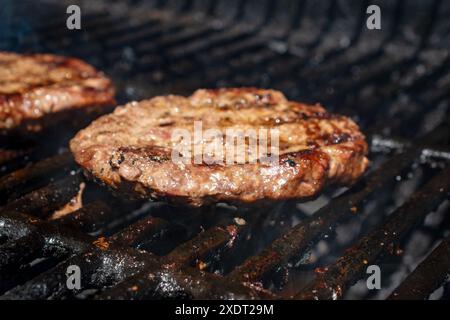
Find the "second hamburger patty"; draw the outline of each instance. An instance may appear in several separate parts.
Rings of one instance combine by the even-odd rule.
[[[74,109],[96,106],[114,105],[114,90],[110,80],[91,66],[78,59],[46,54],[36,54],[22,55],[0,51],[0,130],[7,130],[15,128],[27,121],[39,119],[48,114]]]
[[[120,106],[111,114],[98,119],[72,139],[70,146],[76,160],[90,175],[113,188],[144,198],[167,199],[172,202],[197,206],[218,202],[251,203],[263,200],[279,200],[309,198],[317,195],[326,184],[334,183],[347,185],[356,181],[364,172],[368,164],[366,139],[355,123],[347,117],[328,113],[320,105],[310,105],[289,101],[278,91],[249,88],[199,90],[189,97],[169,95]],[[203,130],[209,129],[242,128],[246,129],[277,128],[279,133],[279,158],[277,163],[208,164],[204,163],[176,163],[171,157],[174,143],[171,139],[174,129],[184,129],[192,132],[194,121],[201,121]]]

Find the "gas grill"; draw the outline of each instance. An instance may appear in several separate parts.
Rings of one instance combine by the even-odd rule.
[[[450,218],[448,214],[450,181],[450,76],[449,69],[450,55],[450,4],[446,1],[300,1],[276,0],[96,1],[78,1],[82,13],[81,30],[67,30],[66,25],[66,7],[77,1],[5,1],[0,7],[0,49],[19,52],[46,52],[79,57],[91,63],[111,77],[117,88],[119,103],[170,93],[186,95],[198,88],[253,86],[281,90],[289,99],[322,104],[332,111],[351,116],[359,123],[370,144],[371,169],[354,187],[327,191],[315,200],[303,203],[289,201],[266,207],[235,207],[223,204],[205,208],[172,207],[162,202],[132,201],[111,195],[109,191],[85,179],[67,149],[67,139],[48,132],[39,142],[7,139],[0,149],[0,299],[146,299],[169,298],[222,299],[450,299]],[[83,192],[83,206],[70,214],[56,219],[53,213],[76,197],[83,182],[86,186]],[[379,4],[382,14],[382,30],[368,30],[366,7],[371,4]],[[368,266],[377,265],[381,271],[381,290],[369,290],[366,284]],[[77,265],[81,271],[81,289],[70,289],[67,285],[67,269]]]

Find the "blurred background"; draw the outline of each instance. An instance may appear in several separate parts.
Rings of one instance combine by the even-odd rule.
[[[79,57],[93,64],[111,76],[118,87],[120,102],[168,93],[188,94],[199,87],[250,86],[268,87],[282,90],[289,98],[310,102],[320,102],[330,109],[353,116],[363,127],[376,126],[377,132],[394,130],[391,125],[384,126],[386,117],[396,121],[401,118],[409,124],[395,129],[395,133],[409,137],[421,134],[435,124],[447,111],[444,101],[447,96],[449,77],[450,20],[450,5],[445,1],[361,1],[327,0],[317,1],[233,0],[229,1],[199,0],[98,1],[2,0],[0,7],[0,49],[21,52],[51,52]],[[66,29],[67,7],[75,3],[81,8],[81,30]],[[377,4],[381,10],[381,30],[370,30],[365,26],[369,15],[365,11],[370,4]]]

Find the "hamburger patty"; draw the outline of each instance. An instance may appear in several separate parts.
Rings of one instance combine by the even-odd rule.
[[[70,147],[78,164],[91,176],[116,190],[124,191],[140,198],[165,199],[171,202],[199,206],[216,202],[253,203],[268,200],[304,199],[316,196],[325,185],[333,183],[347,185],[354,183],[364,172],[368,164],[366,139],[355,123],[347,117],[328,113],[319,105],[310,105],[289,101],[279,91],[251,88],[199,90],[189,97],[171,95],[158,97],[117,107],[113,113],[99,118],[73,138],[70,143]],[[220,129],[231,128],[247,129],[276,128],[279,133],[279,157],[276,163],[253,162],[226,164],[188,162],[184,163],[173,161],[172,152],[176,142],[171,139],[175,129],[185,129],[192,133],[194,121],[201,121],[203,130],[210,128]],[[191,144],[203,144],[204,139]]]
[[[48,114],[94,106],[114,105],[114,90],[109,79],[89,65],[78,59],[46,54],[37,54],[21,55],[13,53],[0,52],[0,130],[7,130],[15,128],[31,120],[39,119]]]

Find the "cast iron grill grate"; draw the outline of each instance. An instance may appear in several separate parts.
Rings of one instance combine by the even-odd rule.
[[[116,198],[83,178],[64,146],[54,142],[47,146],[25,146],[21,143],[1,150],[0,273],[0,291],[3,299],[90,298],[274,298],[427,298],[440,286],[444,298],[449,296],[447,276],[450,269],[448,199],[450,183],[449,107],[449,44],[447,39],[449,6],[445,1],[377,2],[383,8],[383,31],[370,31],[365,28],[367,2],[352,4],[348,1],[234,1],[199,1],[138,2],[83,5],[82,31],[68,31],[65,27],[65,7],[58,2],[48,1],[46,14],[8,22],[13,31],[1,38],[2,48],[19,51],[45,51],[81,57],[92,63],[112,77],[118,88],[120,102],[168,93],[188,94],[199,87],[238,86],[261,86],[282,90],[289,98],[312,102],[319,101],[331,109],[357,118],[371,143],[372,168],[356,186],[333,194],[329,191],[312,203],[287,202],[268,208],[234,208],[223,206],[201,209],[173,208],[161,203],[130,202]],[[363,289],[367,266],[378,263],[383,271],[383,290],[377,293]],[[59,219],[52,219],[52,214],[76,195],[82,182],[86,183],[82,208]],[[66,285],[66,269],[75,264],[82,270],[82,290],[69,290]],[[13,8],[28,17],[33,7],[31,0]]]

